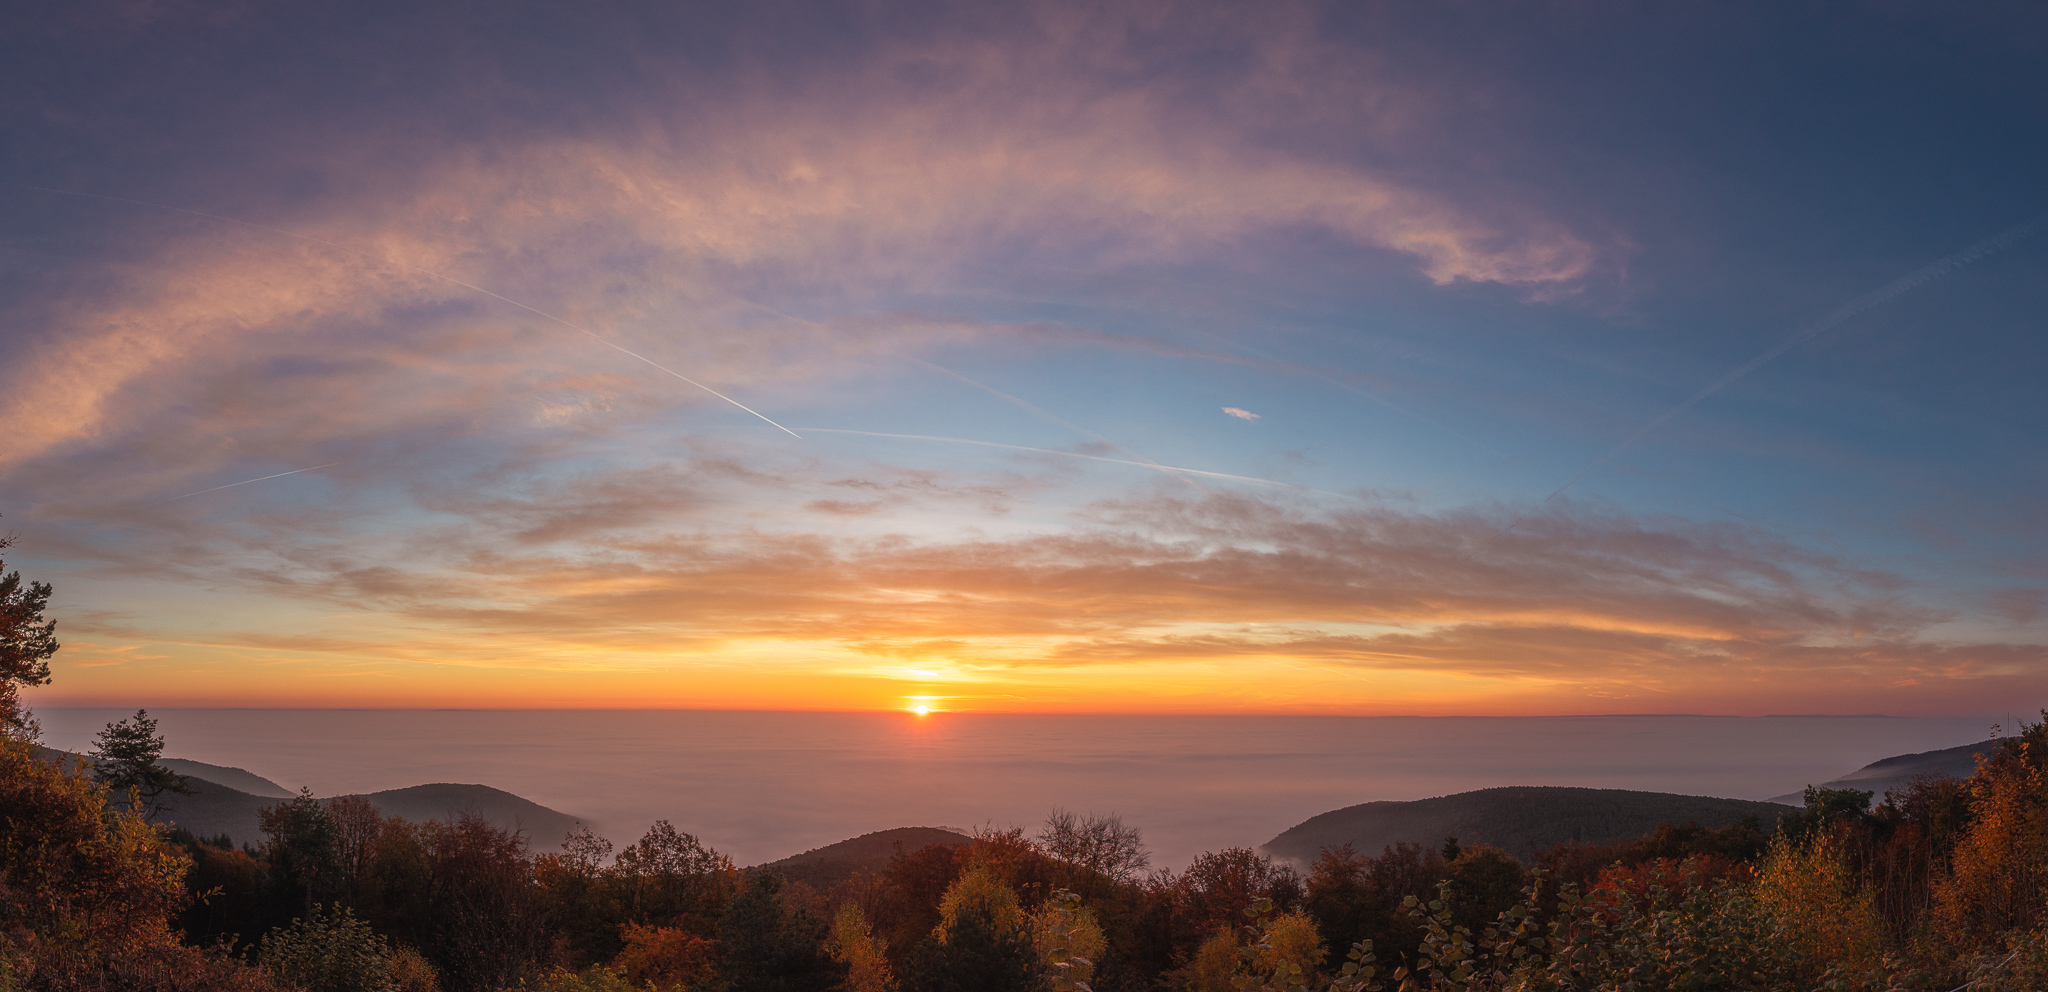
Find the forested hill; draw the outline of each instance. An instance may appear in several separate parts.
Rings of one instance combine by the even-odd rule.
[[[422,823],[430,819],[448,822],[470,812],[501,828],[523,834],[535,850],[554,850],[582,820],[499,789],[477,784],[437,783],[371,793],[366,796],[382,814]],[[282,786],[240,769],[180,759],[165,759],[160,763],[185,776],[192,795],[165,794],[159,801],[167,808],[156,820],[167,821],[198,836],[210,838],[225,834],[237,843],[260,843],[259,812],[292,796]],[[66,763],[85,760],[80,755],[39,747],[34,750],[38,759]],[[236,785],[263,790],[260,794],[217,781],[208,775],[231,780]]]
[[[1462,844],[1491,843],[1528,862],[1540,851],[1564,842],[1600,844],[1642,837],[1663,823],[1694,823],[1711,828],[1725,827],[1753,814],[1766,832],[1791,808],[1775,803],[1623,790],[1556,787],[1499,787],[1422,800],[1370,802],[1320,814],[1279,834],[1261,849],[1270,856],[1312,864],[1323,848],[1349,844],[1360,854],[1377,855],[1385,846],[1404,841],[1435,847],[1447,837],[1457,837]]]
[[[897,851],[912,853],[933,845],[957,847],[971,843],[973,838],[952,830],[928,827],[905,827],[873,832],[756,867],[779,874],[791,881],[801,881],[824,890],[847,880],[862,870],[880,873],[886,869]]]
[[[581,820],[504,791],[483,785],[438,783],[366,794],[366,798],[385,816],[394,816],[420,823],[431,819],[449,823],[465,813],[475,814],[498,827],[523,834],[535,850],[554,850]],[[259,841],[258,812],[284,800],[274,797],[253,795],[196,777],[187,777],[195,792],[188,796],[164,795],[167,811],[160,817],[203,838],[225,834],[238,843]]]

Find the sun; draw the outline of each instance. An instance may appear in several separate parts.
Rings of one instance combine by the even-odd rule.
[[[932,710],[929,705],[921,704],[911,707],[911,712],[920,716],[926,716],[930,714]]]

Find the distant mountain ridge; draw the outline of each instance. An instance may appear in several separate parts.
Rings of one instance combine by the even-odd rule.
[[[1663,823],[1693,823],[1717,829],[1754,815],[1765,832],[1804,800],[1797,791],[1762,802],[1614,789],[1513,786],[1491,788],[1421,800],[1369,802],[1319,814],[1278,834],[1259,849],[1270,856],[1309,864],[1326,848],[1350,843],[1359,854],[1376,854],[1388,844],[1407,842],[1433,847],[1452,835],[1465,844],[1490,843],[1524,860],[1560,842],[1602,844],[1642,837]],[[588,822],[493,787],[475,784],[436,783],[367,794],[382,813],[416,822],[454,820],[466,812],[524,836],[536,850],[553,850],[569,832]],[[282,785],[241,768],[168,757],[161,764],[186,777],[196,791],[191,796],[165,795],[166,812],[159,818],[204,837],[226,835],[241,844],[258,840],[260,811],[296,795]],[[755,866],[825,889],[864,871],[882,871],[898,850],[911,853],[936,844],[960,847],[973,839],[960,831],[931,827],[904,827],[878,831]],[[1978,756],[2000,749],[2004,741],[1992,740],[1880,759],[1820,787],[1864,789],[1881,801],[1886,792],[1928,773],[1963,779],[1974,773]],[[39,746],[34,750],[43,761],[85,762],[84,756]]]
[[[237,767],[215,765],[190,759],[164,758],[159,760],[159,764],[177,774],[232,788],[252,795],[288,799],[294,796],[295,792],[273,781]]]
[[[431,820],[450,822],[469,812],[500,828],[521,833],[536,850],[556,849],[566,835],[585,821],[496,788],[475,784],[436,783],[364,794],[383,814],[421,823]],[[194,791],[191,795],[166,794],[159,800],[166,809],[156,820],[170,823],[208,839],[224,834],[237,843],[254,843],[260,838],[259,812],[296,795],[277,784],[241,769],[181,759],[162,759],[161,763],[184,776]],[[84,756],[38,746],[36,753],[43,761],[84,762]],[[265,790],[259,794],[214,780],[213,774]]]
[[[803,882],[822,889],[844,882],[862,871],[878,872],[887,867],[897,851],[912,853],[934,845],[961,846],[972,842],[972,837],[952,830],[928,827],[904,827],[873,832],[757,866],[748,871],[773,871],[793,882]]]
[[[451,822],[466,813],[476,815],[500,828],[521,833],[536,850],[554,850],[582,820],[499,789],[474,784],[438,783],[364,794],[382,814],[421,823],[431,820]],[[196,792],[188,796],[166,795],[163,799],[166,811],[157,819],[173,823],[204,838],[225,834],[237,842],[254,842],[260,837],[259,812],[286,800],[272,796],[257,796],[195,777],[187,779]]]
[[[1492,788],[1421,800],[1369,802],[1320,814],[1284,831],[1261,847],[1267,855],[1311,864],[1324,848],[1350,844],[1357,853],[1375,856],[1388,845],[1404,842],[1436,847],[1447,837],[1458,837],[1462,844],[1487,843],[1526,861],[1558,843],[1602,844],[1642,837],[1664,823],[1694,823],[1711,828],[1725,827],[1751,815],[1767,833],[1790,808],[1776,803],[1612,789],[1525,786]]]
[[[1883,758],[1839,778],[1819,784],[1818,788],[1837,789],[1854,789],[1872,792],[1872,803],[1883,802],[1887,791],[1902,787],[1921,775],[1935,774],[1963,780],[1975,773],[1977,756],[2002,749],[2004,739],[1991,739],[1949,748]],[[1804,805],[1804,790],[1773,798],[1771,801],[1797,806]]]

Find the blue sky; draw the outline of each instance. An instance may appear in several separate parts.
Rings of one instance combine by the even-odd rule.
[[[22,537],[11,564],[56,582],[67,649],[46,702],[118,704],[570,705],[1326,712],[2001,712],[2043,688],[2043,306],[2048,300],[2043,158],[2048,18],[2027,5],[1274,4],[880,5],[78,5],[28,16],[2,41],[0,279],[9,435],[0,448],[0,513]],[[1698,391],[1834,312],[1946,257],[2020,233],[1804,341],[1601,460]]]

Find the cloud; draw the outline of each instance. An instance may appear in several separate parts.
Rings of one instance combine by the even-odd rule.
[[[738,60],[765,73],[633,63],[634,76],[595,75],[591,102],[621,109],[549,116],[486,104],[468,87],[423,93],[404,108],[265,143],[279,150],[243,160],[237,184],[257,191],[310,170],[348,179],[287,204],[253,196],[204,206],[351,250],[133,205],[73,204],[109,217],[128,263],[17,306],[9,322],[25,327],[9,357],[0,466],[68,445],[114,443],[167,417],[248,412],[183,428],[275,434],[267,413],[229,393],[275,383],[265,364],[296,355],[327,363],[299,380],[386,374],[389,382],[432,374],[437,390],[406,383],[380,419],[492,416],[477,388],[510,370],[572,362],[584,373],[638,374],[570,331],[424,273],[441,273],[570,320],[753,406],[773,401],[778,385],[857,374],[865,362],[962,332],[935,324],[863,328],[788,302],[834,297],[843,313],[905,293],[1010,292],[1014,271],[1147,269],[1200,263],[1279,238],[1335,239],[1386,253],[1379,264],[1436,282],[1567,288],[1591,272],[1601,250],[1563,221],[1489,194],[1424,186],[1414,170],[1378,170],[1296,139],[1341,130],[1375,140],[1416,136],[1438,99],[1395,83],[1350,44],[1323,36],[1313,6],[1197,16],[1151,4],[1108,12],[1037,3],[995,20],[938,17],[926,31],[880,31],[877,44],[808,62],[771,56],[768,25],[735,27]],[[538,401],[527,415],[554,420],[594,409],[583,402]],[[482,131],[473,141],[431,140],[453,120]],[[511,65],[466,65],[475,79],[499,78]],[[691,95],[719,81],[716,114]],[[1232,55],[1191,75],[1188,66],[1220,50]],[[465,46],[465,60],[494,58],[488,46]],[[702,400],[676,388],[666,406]],[[269,118],[253,107],[246,126],[261,129]],[[426,17],[427,34],[452,26]]]
[[[423,503],[459,523],[370,548],[303,536],[271,549],[271,563],[202,566],[205,581],[278,601],[375,612],[379,623],[233,635],[236,644],[452,664],[649,665],[680,650],[719,655],[776,643],[836,670],[859,669],[863,659],[928,658],[994,683],[1091,668],[1297,665],[1515,684],[1681,692],[1731,685],[1803,685],[1844,678],[1952,683],[2015,677],[2048,659],[2039,646],[1930,640],[1926,632],[1951,614],[1912,601],[1898,577],[1813,553],[1756,528],[1580,510],[1530,521],[1512,536],[1490,542],[1504,518],[1484,513],[1428,514],[1379,506],[1335,511],[1302,502],[1227,493],[1196,499],[1161,494],[1099,503],[1063,532],[949,540],[897,531],[862,537],[805,532],[798,521],[735,529],[711,508],[718,472],[667,470],[595,476],[539,490],[522,499],[446,494]],[[815,498],[801,503],[815,514],[870,519],[892,503]],[[849,480],[831,487],[886,494],[904,489]]]
[[[1494,539],[1508,518],[1491,508],[1346,502],[1224,471],[1199,473],[1199,498],[1111,465],[1110,450],[939,419],[936,403],[886,420],[828,416],[906,390],[896,373],[919,362],[1073,348],[1202,361],[1239,376],[1317,376],[1436,425],[1390,398],[1429,379],[1373,355],[1274,347],[1295,362],[1165,340],[1147,328],[1223,277],[1286,296],[1300,259],[1343,268],[1342,282],[1477,302],[1564,298],[1599,276],[1629,240],[1521,184],[1514,157],[1470,138],[1488,78],[1415,71],[1398,35],[1346,30],[1315,3],[1233,7],[1141,2],[947,7],[767,5],[713,18],[684,5],[591,19],[572,35],[602,57],[566,57],[516,12],[482,19],[398,6],[309,45],[296,12],[215,21],[153,6],[147,47],[84,16],[50,38],[77,86],[38,87],[14,123],[24,161],[93,161],[49,182],[198,207],[304,237],[141,206],[6,190],[9,206],[63,234],[6,292],[0,318],[0,500],[36,524],[35,547],[98,596],[77,608],[98,636],[480,669],[794,657],[839,672],[893,658],[938,658],[978,679],[1137,668],[1231,671],[1294,663],[1459,680],[1672,688],[1785,674],[1929,681],[2009,678],[2040,657],[2034,647],[1943,641],[1949,609],[1902,578],[1756,528],[1573,507]],[[674,381],[519,307],[544,309],[783,422],[867,424],[973,453],[946,471],[855,456],[879,445],[791,440]],[[1126,419],[1143,394],[1101,421],[1175,463],[1252,472]],[[2022,625],[2041,615],[2040,594],[2001,589],[1973,606]],[[1479,376],[1466,393],[1493,404],[1525,401]],[[171,70],[193,80],[167,101],[147,89]]]
[[[1990,612],[2017,625],[2031,624],[2042,615],[2044,608],[2048,608],[2048,591],[2031,588],[2009,587],[1992,591],[1987,598]]]

